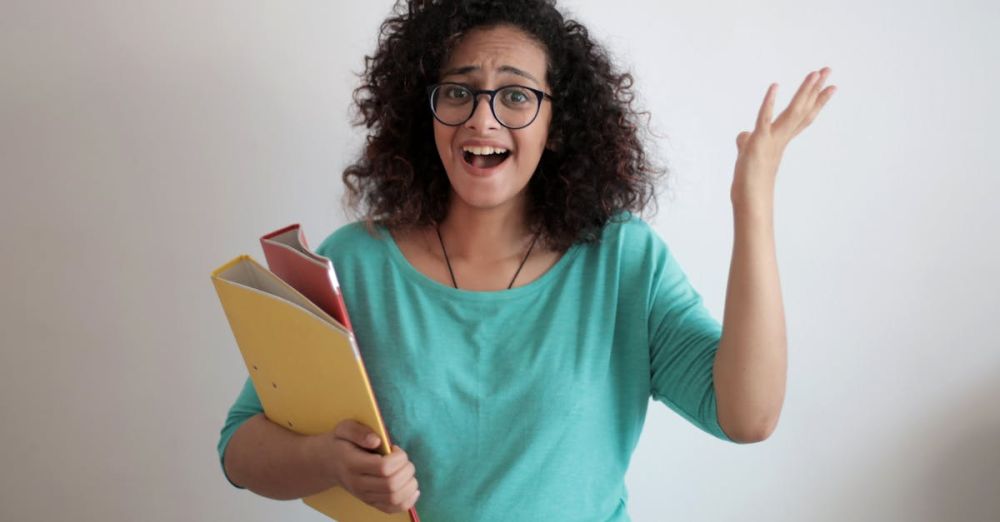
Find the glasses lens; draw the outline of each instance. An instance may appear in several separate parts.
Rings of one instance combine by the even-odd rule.
[[[530,89],[518,86],[510,86],[499,90],[494,100],[494,109],[496,117],[502,125],[511,128],[520,128],[526,126],[532,122],[536,116],[540,105],[538,95]],[[439,120],[448,125],[459,125],[468,120],[474,110],[474,97],[471,90],[463,86],[455,84],[444,84],[435,88],[431,94],[432,109]]]
[[[457,85],[444,84],[435,88],[431,95],[432,99],[432,108],[436,116],[445,124],[456,125],[463,123],[472,114],[473,98],[470,89]]]
[[[526,88],[518,86],[510,86],[502,89],[497,93],[495,103],[495,110],[497,118],[507,127],[516,128],[525,126],[532,122],[536,115],[539,107],[538,99],[536,93]]]

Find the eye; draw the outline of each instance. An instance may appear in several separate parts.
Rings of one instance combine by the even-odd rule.
[[[457,101],[465,100],[468,97],[469,93],[468,89],[460,86],[452,85],[448,85],[443,88],[443,93],[446,99]]]
[[[511,87],[504,88],[500,94],[501,101],[506,107],[517,108],[529,106],[533,96],[533,94],[527,88],[513,86]]]

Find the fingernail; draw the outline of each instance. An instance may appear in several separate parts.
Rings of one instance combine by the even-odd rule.
[[[380,441],[379,440],[377,436],[373,434],[369,434],[366,440],[367,444],[372,445],[376,444]]]

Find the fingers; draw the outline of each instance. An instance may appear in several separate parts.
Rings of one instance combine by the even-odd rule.
[[[415,506],[416,503],[419,498],[421,493],[418,488],[415,492],[402,506],[405,511]]]
[[[420,491],[416,490],[412,496],[405,501],[396,504],[374,503],[371,505],[387,513],[394,513],[408,510],[414,507],[420,495]]]
[[[385,456],[361,452],[355,453],[346,463],[347,471],[354,477],[353,486],[357,492],[385,493],[398,489],[415,475],[415,467],[409,459],[407,454],[398,445],[393,445],[393,453]]]
[[[398,445],[393,445],[391,454],[383,456],[379,455],[370,455],[375,459],[363,459],[355,469],[361,474],[378,478],[387,478],[393,476],[403,467],[410,462],[407,454]]]
[[[829,67],[824,67],[819,71],[816,79],[809,91],[806,103],[806,107],[811,107],[815,104],[818,95],[827,79],[832,71]]]
[[[800,108],[805,106],[812,94],[816,83],[820,80],[822,75],[821,72],[811,71],[807,76],[797,91],[790,105]]]
[[[348,419],[337,424],[334,433],[335,436],[353,443],[363,448],[371,450],[378,448],[381,443],[380,438],[368,427],[358,422]]]
[[[832,96],[836,90],[836,86],[829,86],[820,93],[817,99],[813,112],[814,115],[818,113],[826,103]]]
[[[393,508],[409,509],[413,504],[405,505],[410,501],[416,502],[416,498],[420,492],[416,480],[411,480],[400,489],[386,493],[373,493],[368,497],[371,499],[369,503],[375,506],[385,506]]]
[[[419,495],[419,485],[415,476],[415,467],[404,450],[397,445],[392,445],[390,454],[382,455],[371,452],[381,446],[382,441],[372,430],[363,424],[350,420],[346,420],[339,423],[334,430],[334,441],[336,460],[336,482],[362,501],[387,513],[394,513],[408,509],[415,504]]]
[[[818,113],[820,108],[832,94],[833,89],[829,88],[821,92],[822,87],[832,71],[830,67],[824,67],[818,71],[810,72],[799,87],[789,105],[778,117],[770,128],[781,135],[786,141],[791,139],[809,125]]]
[[[825,67],[819,71],[818,79],[814,83],[810,91],[808,99],[804,109],[802,118],[792,134],[792,138],[798,134],[812,123],[822,108],[836,90],[836,86],[830,86],[823,89],[823,85],[832,71],[829,67]]]
[[[387,495],[410,487],[411,482],[414,485],[418,483],[415,477],[415,467],[412,463],[408,463],[390,477],[382,477],[364,476],[360,477],[358,484],[358,490],[362,493],[374,495]]]
[[[760,108],[756,125],[755,131],[766,132],[770,132],[774,101],[778,88],[777,82],[770,85]]]
[[[362,472],[357,475],[354,487],[354,494],[363,501],[387,513],[392,513],[408,509],[415,504],[419,495],[419,484],[415,476],[415,467],[402,449],[394,445],[392,454],[385,456],[371,455],[378,458],[378,462],[373,463],[365,461],[358,469]]]
[[[410,462],[408,456],[399,446],[393,445],[393,453],[384,456],[379,454],[356,450],[348,453],[344,463],[347,471],[353,476],[360,478],[370,478],[376,480],[384,480],[395,475]],[[348,443],[342,439],[341,443]]]

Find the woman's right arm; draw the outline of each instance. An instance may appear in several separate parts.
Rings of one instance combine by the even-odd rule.
[[[323,491],[339,484],[327,458],[321,456],[331,454],[330,437],[301,435],[286,429],[268,420],[262,412],[244,422],[233,434],[225,450],[224,463],[225,471],[232,482],[265,497],[281,500],[296,499]]]
[[[239,426],[230,439],[224,453],[223,464],[226,473],[232,482],[265,497],[281,500],[295,499],[321,492],[335,486],[340,486],[362,501],[386,513],[404,511],[414,506],[420,494],[414,466],[403,449],[393,444],[391,454],[383,456],[373,451],[381,445],[380,438],[365,425],[349,419],[340,422],[333,431],[316,435],[302,435],[286,429],[268,420],[263,413],[258,413]]]

